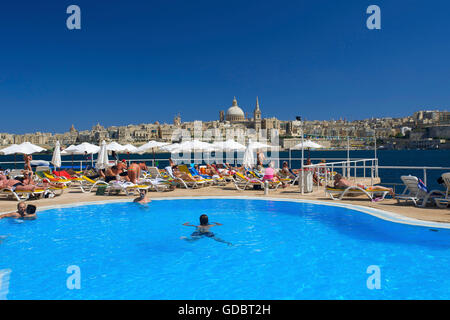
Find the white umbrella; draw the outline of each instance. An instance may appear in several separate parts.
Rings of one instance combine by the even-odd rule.
[[[14,154],[14,167],[16,167],[16,154],[33,154],[33,153],[45,151],[46,149],[40,147],[30,143],[31,142],[25,142],[19,145],[15,144],[1,150],[0,152],[6,155]]]
[[[138,148],[130,144],[127,144],[123,146],[123,148],[122,152],[131,153],[136,153],[138,152]]]
[[[323,146],[314,142],[310,140],[307,140],[302,143],[300,143],[291,148],[292,149],[301,149],[302,147],[305,148],[310,148],[314,149],[319,148],[323,148]]]
[[[65,149],[62,152],[61,150],[61,155],[71,155],[76,154],[76,153],[75,149],[74,151],[75,145],[71,145]]]
[[[100,149],[99,154],[97,158],[96,167],[96,169],[104,169],[108,168],[109,164],[108,153],[106,143],[103,139]]]
[[[33,153],[45,151],[46,149],[40,147],[29,142],[25,142],[19,145],[13,145],[4,149],[1,150],[2,153],[6,155],[13,154],[33,154]]]
[[[177,149],[180,145],[179,143],[176,143],[172,144],[161,147],[161,149],[169,152],[173,152],[172,151]]]
[[[116,142],[112,142],[106,145],[106,149],[107,151],[122,152],[124,151],[124,146],[123,146]]]
[[[222,150],[229,151],[242,151],[246,149],[247,148],[243,145],[237,142],[232,139],[228,139],[230,140],[214,142],[213,145]]]
[[[101,147],[85,142],[79,145],[73,146],[72,146],[66,149],[65,148],[66,153],[73,154],[94,154],[99,152],[100,148]],[[93,157],[91,157],[91,165],[93,165]]]
[[[77,153],[76,152],[75,149],[74,151],[75,145],[70,145],[70,146],[62,151],[61,150],[61,155],[72,155],[72,168],[74,167],[73,163],[74,159],[73,160],[73,155]]]
[[[85,153],[90,154],[94,154],[99,152],[100,148],[101,147],[85,142],[83,143],[75,146],[71,146],[64,150],[66,152],[64,153],[73,154],[83,154]]]
[[[193,151],[211,151],[219,149],[215,146],[209,143],[204,142],[197,140],[191,140],[183,142],[180,144],[174,149],[179,152],[188,151],[186,152]]]
[[[152,140],[141,146],[137,148],[137,152],[140,153],[145,153],[150,151],[154,151],[155,149],[163,147],[168,145],[168,143],[161,142],[155,141]]]
[[[256,163],[254,155],[254,149],[250,147],[251,143],[250,143],[247,147],[244,153],[243,160],[243,164],[241,164],[245,167],[253,168]]]
[[[60,168],[61,166],[61,155],[60,144],[58,140],[55,145],[55,147],[52,158],[51,162],[54,166],[56,168]]]
[[[16,150],[18,145],[17,144],[13,144],[5,148],[0,150],[0,154],[1,153],[6,155],[13,154],[9,152],[12,150]]]
[[[255,150],[253,149],[259,149],[272,148],[272,146],[267,144],[261,143],[257,141],[253,142],[250,140],[249,139],[249,143],[247,147],[248,148]]]

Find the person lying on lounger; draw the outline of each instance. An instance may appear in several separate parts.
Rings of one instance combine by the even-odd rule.
[[[180,171],[177,166],[175,166],[171,169],[173,170],[172,172],[174,176],[174,177],[182,179],[184,181],[199,181],[203,180],[203,178],[199,176],[193,176],[186,173]]]
[[[197,230],[192,233],[190,238],[184,237],[184,236],[179,238],[190,242],[198,240],[203,237],[208,237],[213,239],[219,242],[226,243],[229,245],[233,245],[232,244],[217,237],[216,237],[214,233],[209,230],[211,227],[216,226],[221,226],[222,224],[215,222],[211,224],[209,224],[209,220],[207,215],[205,214],[204,214],[200,216],[200,225],[192,225],[187,222],[182,225],[186,226],[195,227],[196,229]]]
[[[19,202],[17,206],[17,210],[16,212],[0,215],[0,219],[6,218],[10,218],[28,220],[33,220],[37,218],[36,213],[36,206],[32,205],[27,206],[25,202]]]
[[[341,174],[337,173],[334,177],[334,187],[340,189],[345,189],[352,186],[356,186],[361,188],[365,190],[376,191],[389,191],[389,193],[393,198],[395,195],[392,188],[389,188],[381,186],[374,186],[368,187],[361,184],[357,184],[355,185],[343,178]]]
[[[32,192],[35,191],[36,186],[32,185],[27,185],[22,181],[14,179],[7,179],[7,177],[3,175],[0,175],[0,189],[9,189],[15,191],[28,191]]]

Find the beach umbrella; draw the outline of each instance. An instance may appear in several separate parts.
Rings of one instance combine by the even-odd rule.
[[[87,153],[88,154],[94,154],[99,152],[100,148],[101,147],[85,142],[79,145],[71,146],[64,150],[66,153],[81,154]]]
[[[74,145],[70,145],[70,146],[62,151],[61,150],[61,155],[69,155],[70,153],[72,160],[72,169],[74,166],[73,160],[74,161],[73,155],[76,153],[73,151],[73,149],[75,147]],[[68,150],[69,148],[69,152]],[[70,151],[71,149],[72,151]]]
[[[204,142],[197,140],[188,140],[190,141],[185,141],[181,143],[175,148],[178,152],[182,152],[184,151],[188,152],[195,151],[210,151],[217,150],[218,148],[212,144]]]
[[[82,144],[67,148],[65,151],[68,152],[73,152],[73,154],[78,154],[82,155],[85,154],[89,154],[91,155],[99,152],[100,148],[100,147],[86,142],[82,143]],[[93,157],[91,157],[91,165],[93,165]]]
[[[244,151],[246,148],[247,147],[237,142],[232,139],[229,139],[225,141],[218,141],[213,143],[213,145],[221,150],[228,151]]]
[[[40,147],[29,142],[25,142],[19,145],[15,144],[1,150],[1,152],[5,155],[15,154],[14,155],[14,166],[16,169],[16,154],[27,154],[27,155],[39,152],[45,151],[46,149]]]
[[[217,150],[218,148],[212,144],[204,142],[197,140],[188,140],[190,141],[185,141],[181,143],[175,148],[171,150],[172,153],[177,152],[177,153],[184,152],[209,152]]]
[[[122,152],[126,152],[129,156],[130,153],[136,153],[138,152],[138,148],[130,144],[127,144],[123,146],[124,148]],[[129,158],[128,156],[128,160],[129,162]]]
[[[305,148],[310,148],[314,149],[319,148],[323,148],[323,146],[314,142],[310,140],[307,140],[302,143],[300,143],[291,148],[292,149],[301,149],[302,147]]]
[[[138,148],[137,153],[142,154],[151,151],[153,155],[153,165],[155,162],[155,150],[157,149],[165,146],[169,144],[168,143],[162,142],[160,142],[152,140],[143,145]]]
[[[98,154],[96,165],[96,169],[105,169],[109,167],[109,163],[107,146],[105,141],[103,140],[99,151]]]
[[[261,143],[257,141],[253,142],[250,139],[247,148],[249,148],[253,150],[257,149],[261,149],[272,148],[273,146],[267,144]]]
[[[18,146],[17,144],[13,144],[5,148],[0,150],[0,154],[9,155],[10,150],[12,150]],[[14,154],[14,168],[16,168],[16,154]]]
[[[245,167],[253,168],[254,167],[256,163],[254,155],[254,150],[249,144],[246,149],[243,156],[243,161],[242,165]]]
[[[144,153],[151,151],[153,151],[156,149],[169,145],[170,144],[162,142],[154,141],[152,140],[141,146],[137,148],[137,152],[141,154]]]
[[[115,157],[116,162],[117,161],[119,160],[117,156],[118,152],[119,153],[125,152],[124,146],[123,146],[116,142],[112,142],[108,144],[107,143],[106,148],[108,152],[111,151]]]
[[[25,142],[19,145],[13,145],[4,149],[0,150],[6,155],[13,154],[33,154],[33,153],[45,151],[46,149],[40,147],[29,142]]]
[[[292,149],[302,149],[302,150],[306,148],[308,149],[308,160],[310,157],[310,149],[313,148],[311,149],[323,148],[323,146],[310,140],[306,140],[298,144],[291,148]],[[303,164],[303,160],[302,158],[302,162]]]
[[[116,142],[112,142],[106,145],[106,149],[107,151],[111,151],[118,152],[119,153],[124,151],[124,146],[123,146]]]
[[[180,145],[179,143],[175,143],[173,144],[172,144],[161,147],[161,149],[172,153],[172,151],[176,150]]]
[[[54,165],[55,169],[58,168],[62,167],[61,166],[62,161],[61,160],[61,155],[60,144],[58,140],[55,145],[55,147],[52,158],[51,163]]]

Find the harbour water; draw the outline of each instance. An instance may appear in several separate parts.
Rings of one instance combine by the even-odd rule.
[[[379,166],[389,166],[442,167],[450,167],[450,150],[378,150],[377,155],[379,162]],[[400,176],[411,174],[423,179],[424,175],[423,169],[384,169],[380,168],[379,173],[382,183],[386,184],[395,183],[401,183]],[[151,154],[119,154],[120,159],[132,160],[146,159],[148,166],[152,164],[152,159],[155,159],[155,165],[162,169],[169,164],[167,159],[171,156],[169,153],[156,153],[155,155]],[[329,161],[343,161],[347,156],[347,151],[325,151],[313,150],[309,151],[305,150],[304,153],[306,159],[309,155],[313,163],[317,163],[322,159],[343,159]],[[443,189],[436,181],[441,174],[450,170],[427,170],[427,186],[432,189]],[[374,150],[352,150],[350,153],[350,159],[367,159],[374,158]],[[14,155],[5,156],[0,154],[0,169],[14,168]],[[300,168],[301,150],[293,150],[291,153],[291,158],[296,159],[291,161],[291,168],[296,169]],[[52,155],[50,154],[35,154],[32,159],[51,161]],[[285,151],[279,152],[280,163],[289,159],[289,152]],[[83,156],[75,155],[73,158],[75,168],[80,168],[80,160],[83,160]],[[16,156],[16,168],[23,168],[23,162],[21,154]],[[72,156],[63,156],[64,165],[71,167]],[[95,161],[96,155],[93,156]],[[6,164],[3,162],[11,162]]]

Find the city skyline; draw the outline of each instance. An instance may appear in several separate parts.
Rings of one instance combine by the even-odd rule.
[[[347,119],[352,120],[389,117],[398,118],[422,109],[448,110],[449,100],[450,47],[448,40],[450,33],[446,14],[450,9],[450,4],[443,2],[400,1],[392,2],[381,0],[376,3],[381,9],[381,30],[369,30],[366,25],[368,3],[353,0],[344,2],[322,1],[300,1],[278,4],[267,1],[231,1],[225,5],[208,1],[186,2],[130,1],[126,3],[91,2],[82,0],[73,3],[40,3],[21,1],[3,4],[0,13],[0,33],[3,43],[0,84],[0,106],[4,112],[14,114],[20,110],[21,124],[8,120],[1,125],[0,132],[20,133],[35,132],[63,132],[73,124],[83,131],[99,121],[106,127],[158,121],[169,123],[178,112],[185,121],[217,119],[217,111],[227,108],[231,97],[236,96],[245,110],[251,113],[256,95],[264,107],[263,116],[291,120],[298,116],[311,120]],[[67,6],[75,4],[81,8],[81,30],[67,30]],[[29,10],[22,12],[24,3]]]

